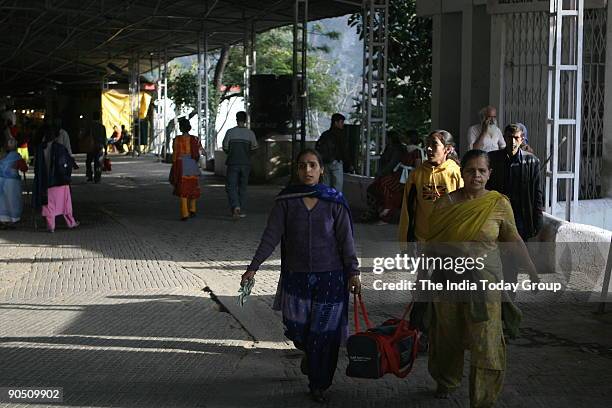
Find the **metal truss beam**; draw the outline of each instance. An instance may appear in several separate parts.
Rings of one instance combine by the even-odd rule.
[[[388,26],[389,0],[364,0],[363,4],[362,19],[364,43],[363,61],[363,80],[361,138],[363,149],[360,170],[363,175],[369,176],[376,173],[381,155],[384,150],[386,142],[387,102],[388,35]]]
[[[579,180],[581,144],[582,94],[583,28],[584,0],[550,0],[550,20],[548,80],[547,126],[546,193],[546,211],[554,215],[561,201],[565,201],[565,220],[572,221],[578,203],[580,182]],[[565,191],[560,194],[560,187]]]

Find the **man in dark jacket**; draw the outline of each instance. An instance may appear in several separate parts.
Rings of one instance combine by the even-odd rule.
[[[506,127],[503,134],[506,145],[505,149],[489,152],[490,163],[492,171],[486,189],[495,190],[507,196],[510,200],[513,209],[517,230],[524,241],[536,235],[542,227],[543,219],[543,198],[540,174],[540,161],[535,155],[521,149],[523,141],[523,132],[518,124],[511,124]]]
[[[345,117],[342,114],[336,113],[331,116],[331,126],[327,131],[323,132],[316,144],[316,149],[321,154],[324,166],[324,170],[322,183],[326,184],[334,188],[338,191],[342,191],[343,187],[343,180],[344,166],[346,163],[348,168],[352,167],[350,155],[346,138],[346,132],[344,128]]]
[[[524,241],[537,235],[543,225],[543,198],[540,175],[540,161],[535,155],[521,149],[524,138],[522,128],[517,124],[511,124],[506,127],[503,134],[506,145],[505,149],[489,152],[490,165],[492,170],[486,188],[490,190],[495,190],[507,196],[510,200],[514,215],[517,230]],[[518,269],[516,267],[516,261],[502,255],[504,280],[510,282],[517,282]],[[508,293],[513,300],[516,296],[516,292]]]

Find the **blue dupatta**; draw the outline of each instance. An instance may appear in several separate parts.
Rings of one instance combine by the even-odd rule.
[[[319,183],[314,185],[307,185],[303,184],[295,185],[291,185],[285,188],[277,195],[276,200],[284,200],[307,197],[317,198],[325,201],[334,202],[342,205],[348,212],[351,228],[351,232],[354,233],[353,223],[350,208],[343,194],[335,189],[324,184]],[[285,248],[284,239],[281,239],[281,272],[272,308],[274,310],[281,311],[282,284],[283,274],[284,273],[282,259],[284,259]]]
[[[351,211],[347,201],[342,192],[340,192],[335,189],[324,184],[319,183],[314,185],[307,185],[303,184],[295,185],[291,185],[285,188],[277,195],[276,200],[283,200],[296,198],[311,197],[320,199],[325,201],[334,202],[342,205],[347,210],[351,224],[351,231],[354,231]]]

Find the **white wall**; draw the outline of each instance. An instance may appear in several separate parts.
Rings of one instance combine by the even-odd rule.
[[[576,223],[584,224],[612,231],[612,198],[602,198],[604,199],[586,200],[580,200],[577,208],[575,212],[575,217],[572,221]],[[554,215],[559,218],[565,219],[565,202],[560,202],[557,210]]]
[[[217,139],[216,150],[222,150],[222,142],[227,130],[233,127],[237,126],[236,119],[235,117],[237,112],[244,110],[244,101],[242,97],[233,97],[224,101],[223,101],[219,108],[216,120],[215,127],[217,134]]]

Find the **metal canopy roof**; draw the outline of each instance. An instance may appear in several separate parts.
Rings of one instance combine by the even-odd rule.
[[[241,42],[253,22],[257,33],[292,23],[295,0],[175,0],[171,1],[153,0],[0,0],[0,89],[6,92],[34,90],[52,84],[94,83],[115,72],[107,67],[110,63],[128,72],[128,59],[135,54],[140,60],[142,73],[158,65],[160,51],[166,50],[168,59],[197,53],[198,33],[207,32],[209,49],[215,49],[226,43]],[[339,16],[359,11],[361,1],[321,0],[309,0],[309,20]]]

